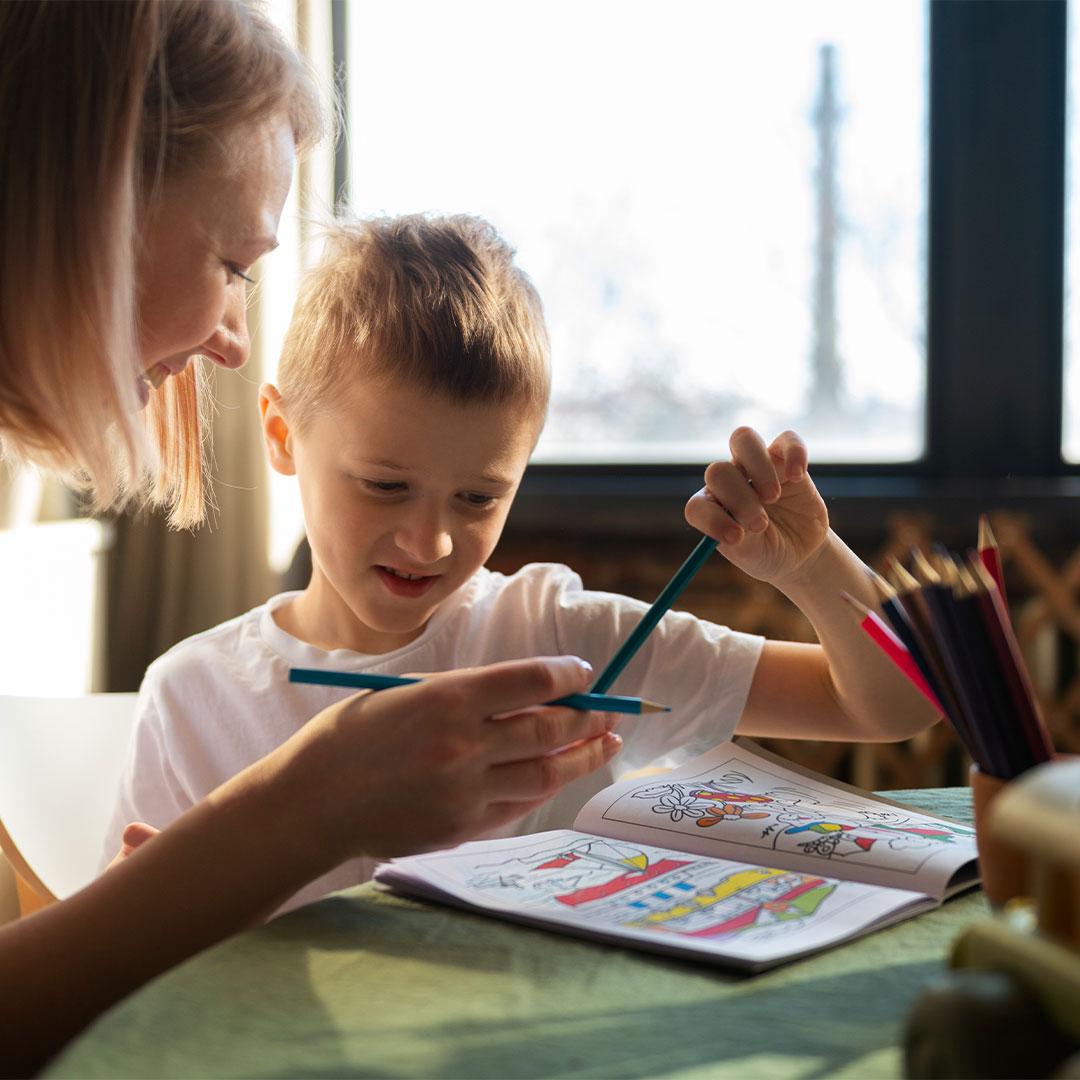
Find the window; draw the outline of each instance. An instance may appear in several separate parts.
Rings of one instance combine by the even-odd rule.
[[[1065,348],[1064,376],[1065,382],[1063,428],[1063,454],[1071,463],[1080,463],[1080,187],[1080,112],[1076,95],[1080,92],[1080,8],[1074,0],[1070,0],[1067,36],[1067,76],[1066,179],[1065,316],[1064,338]]]
[[[553,345],[553,403],[547,428],[533,460],[543,464],[704,463],[723,451],[731,429],[746,422],[769,434],[794,426],[811,441],[816,461],[903,462],[919,458],[925,450],[925,307],[927,12],[923,4],[868,5],[862,0],[744,4],[684,3],[669,6],[597,0],[586,5],[404,0],[348,7],[349,201],[353,213],[472,212],[490,219],[514,246],[544,299]]]

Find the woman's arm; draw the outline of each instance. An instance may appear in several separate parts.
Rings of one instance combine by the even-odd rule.
[[[0,1057],[5,1075],[30,1075],[96,1016],[154,976],[233,933],[258,922],[309,881],[355,855],[391,856],[452,845],[529,812],[566,784],[609,761],[620,745],[606,716],[534,705],[587,687],[589,668],[574,658],[513,662],[436,677],[412,686],[353,697],[324,710],[278,750],[242,772],[74,897],[0,929]]]

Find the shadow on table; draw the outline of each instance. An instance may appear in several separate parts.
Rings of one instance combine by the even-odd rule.
[[[851,952],[836,950],[753,977],[686,961],[579,941],[473,914],[457,913],[453,919],[433,918],[430,905],[369,893],[361,899],[335,898],[321,903],[318,926],[324,947],[363,949],[370,962],[383,958],[421,962],[429,996],[458,997],[442,1012],[422,1005],[411,1020],[406,1001],[400,1009],[382,1005],[386,1043],[370,1046],[374,1064],[393,1076],[410,1074],[395,1061],[396,1045],[423,1046],[426,1074],[449,1077],[549,1077],[568,1076],[646,1077],[703,1067],[740,1073],[756,1057],[763,1071],[774,1068],[807,1077],[827,1076],[899,1043],[905,1010],[927,983],[941,972],[940,960],[894,963],[895,952],[876,934],[876,950],[888,958],[887,973],[875,962],[847,971]],[[400,977],[392,988],[402,993]]]
[[[438,917],[438,909],[365,891],[332,897],[209,950],[159,979],[109,1013],[55,1062],[48,1075],[91,1077],[153,1076],[554,1077],[647,1077],[699,1070],[710,1076],[792,1075],[824,1078],[897,1044],[904,1011],[940,968],[940,960],[898,963],[911,941],[887,930],[859,943],[865,953],[840,949],[754,977],[734,975],[709,966],[594,944],[473,915]]]

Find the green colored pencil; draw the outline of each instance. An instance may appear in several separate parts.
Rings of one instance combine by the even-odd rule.
[[[422,682],[420,678],[378,674],[352,673],[318,669],[290,668],[289,681],[295,683],[338,686],[360,689],[379,690]],[[628,714],[646,714],[660,712],[670,712],[671,708],[641,698],[593,693],[579,693],[565,696],[547,704],[583,710]]]
[[[634,656],[652,630],[677,599],[701,567],[716,549],[718,541],[704,535],[697,545],[604,669],[592,687],[592,693],[603,693],[607,691]]]

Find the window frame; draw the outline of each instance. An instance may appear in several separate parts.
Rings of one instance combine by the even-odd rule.
[[[926,334],[927,383],[925,455],[915,462],[810,465],[835,522],[855,531],[880,530],[883,513],[919,509],[970,527],[972,515],[992,507],[1039,510],[1048,525],[1068,516],[1069,503],[1080,493],[1080,465],[1065,462],[1062,452],[1067,0],[928,0],[928,192]],[[510,533],[605,533],[667,535],[687,530],[680,510],[685,499],[701,485],[704,462],[685,464],[532,464],[527,471],[506,529]],[[347,79],[346,7],[342,0],[331,0],[339,86]],[[335,190],[348,191],[348,160],[338,152]]]

